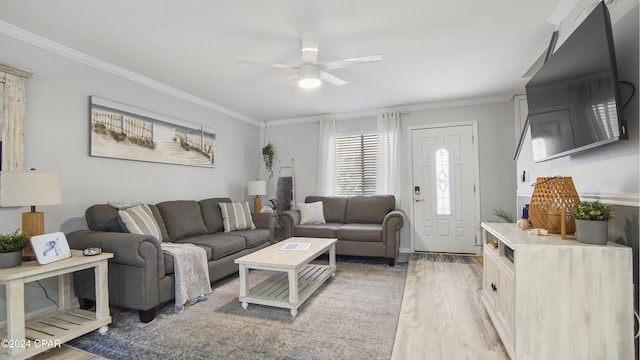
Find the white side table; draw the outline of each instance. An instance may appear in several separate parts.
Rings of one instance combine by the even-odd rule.
[[[39,265],[36,261],[24,262],[21,266],[0,270],[0,284],[5,285],[6,295],[7,329],[0,334],[0,359],[25,359],[30,357],[97,329],[103,333],[108,330],[107,325],[111,323],[108,296],[108,259],[114,256],[110,253],[104,253],[94,256],[83,256],[81,250],[71,250],[72,257],[45,265]],[[24,284],[30,282],[54,276],[58,276],[58,287],[59,293],[58,310],[37,317],[25,322]],[[96,313],[71,307],[71,276],[72,272],[94,268],[95,275],[96,307]]]

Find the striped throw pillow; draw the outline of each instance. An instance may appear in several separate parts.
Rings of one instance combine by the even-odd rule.
[[[128,232],[135,234],[151,235],[160,241],[162,241],[162,237],[160,229],[148,205],[145,204],[131,207],[118,211],[119,217],[122,224],[124,224]]]
[[[242,203],[238,202],[236,203],[218,203],[221,209],[224,229],[224,232],[229,232],[239,230],[256,229],[255,225],[252,220],[251,214],[248,202]]]

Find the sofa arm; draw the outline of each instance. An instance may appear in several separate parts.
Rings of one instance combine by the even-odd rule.
[[[398,231],[402,228],[404,221],[404,213],[400,210],[393,210],[387,214],[383,220],[383,241],[386,245],[387,258],[394,258],[398,255],[400,242],[398,236],[397,237]]]
[[[286,239],[294,236],[294,227],[300,223],[300,214],[299,210],[291,210],[287,211],[284,211],[279,214],[279,223],[284,231],[284,239]]]
[[[103,251],[113,253],[114,257],[109,261],[116,263],[136,267],[148,268],[150,273],[157,273],[158,279],[162,278],[165,272],[163,254],[159,241],[154,236],[127,233],[95,231],[89,230],[79,230],[66,235],[70,247],[76,249],[84,249],[85,246],[91,243],[100,243]]]
[[[252,215],[252,219],[257,228],[262,229],[268,229],[270,233],[270,239],[271,243],[275,243],[275,229],[277,218],[276,213],[255,213],[255,212],[250,215]]]

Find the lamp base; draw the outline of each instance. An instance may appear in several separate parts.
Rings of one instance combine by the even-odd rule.
[[[22,233],[30,236],[30,237],[44,234],[44,212],[26,212],[22,214]],[[23,261],[31,261],[36,260],[35,253],[31,245],[24,249],[23,248],[22,257]]]
[[[254,212],[259,213],[261,210],[261,200],[259,196],[256,196],[254,199]]]

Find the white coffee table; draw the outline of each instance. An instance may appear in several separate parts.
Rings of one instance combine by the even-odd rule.
[[[296,316],[298,308],[330,277],[335,276],[335,246],[337,239],[293,237],[258,251],[236,259],[235,263],[239,264],[240,288],[239,300],[242,304],[243,309],[247,309],[249,303],[285,308],[290,309],[291,316]],[[257,269],[273,271],[277,273],[249,290],[248,283],[249,269]],[[308,263],[327,251],[329,252],[329,264],[325,265]],[[284,247],[293,244],[311,244],[307,250],[285,250]]]

